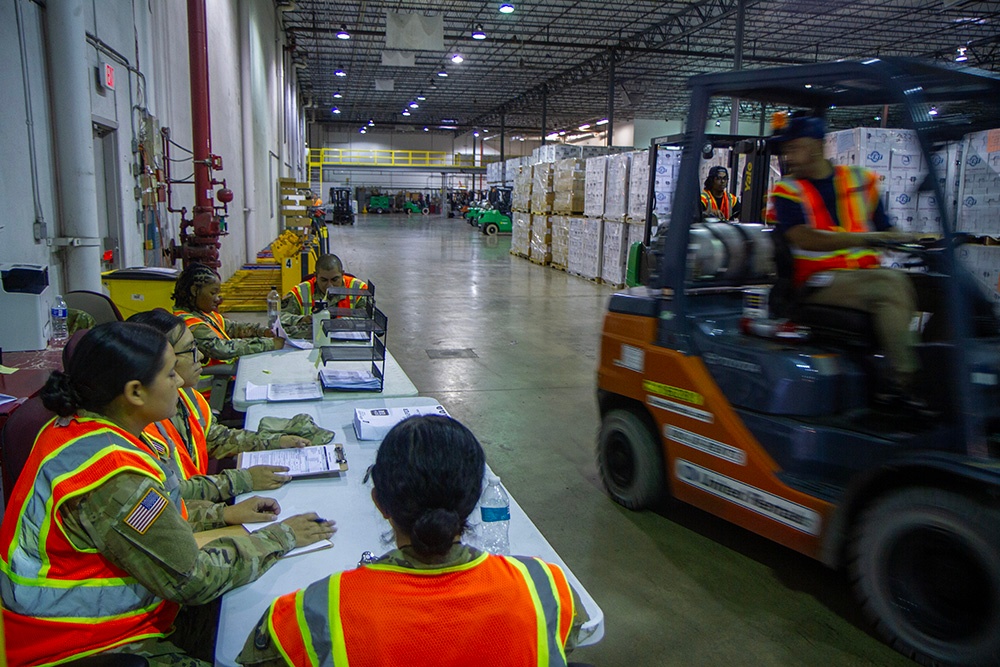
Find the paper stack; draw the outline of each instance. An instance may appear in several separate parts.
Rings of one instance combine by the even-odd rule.
[[[367,370],[337,370],[324,368],[319,371],[319,378],[324,389],[329,390],[354,391],[379,391],[381,387],[380,380]]]
[[[430,415],[450,416],[441,405],[426,406],[364,409],[360,408],[355,409],[354,425],[358,440],[382,440],[391,428],[401,421],[411,416]]]

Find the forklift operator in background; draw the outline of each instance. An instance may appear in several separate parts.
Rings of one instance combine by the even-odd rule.
[[[312,311],[314,300],[325,300],[328,288],[345,288],[368,289],[367,283],[350,274],[345,273],[340,258],[332,254],[325,254],[318,258],[315,265],[315,274],[306,281],[297,285],[282,299],[280,320],[287,333],[294,338],[312,339]],[[335,304],[329,304],[330,307],[345,308],[363,307],[364,297],[345,297]]]
[[[726,190],[729,182],[729,177],[727,169],[721,166],[715,166],[710,169],[704,184],[704,189],[700,195],[702,218],[716,218],[723,221],[727,221],[739,218],[741,214],[741,204],[738,198]]]
[[[771,141],[781,152],[785,165],[785,177],[775,185],[768,203],[767,218],[783,236],[792,255],[792,282],[796,301],[861,310],[871,314],[877,338],[892,371],[875,397],[878,404],[917,413],[926,412],[927,405],[912,393],[920,363],[914,350],[915,336],[909,327],[916,307],[916,293],[906,272],[880,267],[880,253],[874,248],[885,242],[899,243],[914,240],[914,235],[894,230],[887,219],[874,172],[855,166],[835,166],[824,157],[825,122],[822,118],[803,114],[775,114],[772,124],[774,131]]]

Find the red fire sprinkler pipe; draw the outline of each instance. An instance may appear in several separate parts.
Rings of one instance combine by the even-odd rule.
[[[212,154],[206,8],[204,0],[188,0],[187,7],[189,34],[189,52],[195,197],[191,220],[181,220],[181,233],[182,245],[178,253],[184,261],[185,266],[195,260],[216,268],[220,267],[219,256],[219,236],[224,233],[224,218],[218,214],[221,209],[223,216],[227,211],[226,203],[232,200],[232,192],[225,188],[225,182],[216,180],[213,175],[213,170],[222,170],[222,157]],[[214,202],[213,186],[222,183],[223,189],[219,191],[219,199],[223,204],[217,207]]]

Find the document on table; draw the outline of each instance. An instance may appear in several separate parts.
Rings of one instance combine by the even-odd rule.
[[[284,401],[313,400],[322,398],[322,388],[315,382],[281,383],[275,383],[264,385],[258,385],[248,381],[246,387],[246,398],[248,402],[260,401],[277,402]]]
[[[337,370],[324,368],[319,371],[319,379],[324,389],[357,390],[369,390],[376,391],[380,389],[380,380],[367,370]]]
[[[368,331],[345,331],[334,331],[329,333],[328,336],[330,340],[351,341],[368,341],[371,335]]]
[[[299,339],[291,338],[284,329],[279,319],[275,320],[274,324],[272,325],[271,330],[274,333],[275,337],[285,339],[289,347],[301,349],[313,349],[314,346],[312,342],[304,339]]]
[[[289,448],[258,451],[243,452],[238,455],[237,464],[239,468],[246,468],[258,465],[284,466],[288,468],[287,474],[294,478],[302,478],[322,476],[334,476],[348,470],[348,464],[341,444],[327,444],[300,448]]]

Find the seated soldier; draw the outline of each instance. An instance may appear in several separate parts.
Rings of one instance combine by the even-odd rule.
[[[320,255],[316,262],[314,276],[296,286],[282,299],[280,320],[287,333],[292,337],[312,339],[312,320],[313,304],[317,301],[325,301],[328,288],[341,288],[368,289],[368,283],[344,272],[341,260],[334,254]],[[364,296],[355,297],[344,297],[334,304],[328,304],[329,307],[346,308],[364,307]]]

